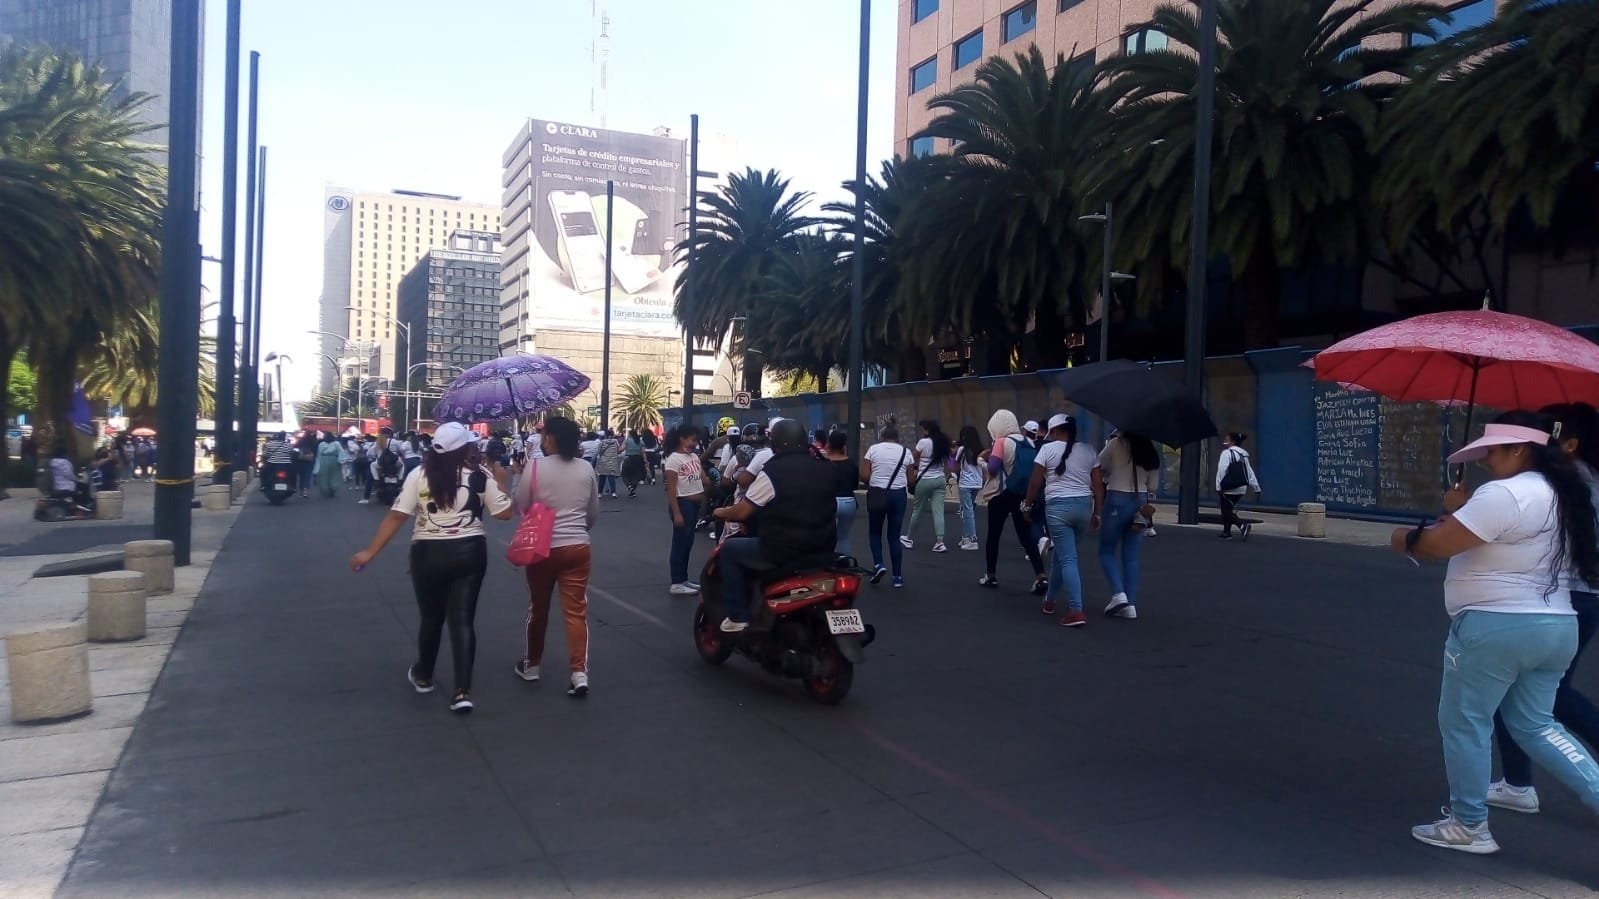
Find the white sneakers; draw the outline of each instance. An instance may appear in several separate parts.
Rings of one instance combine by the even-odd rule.
[[[750,626],[748,622],[738,622],[726,617],[720,624],[720,630],[724,633],[734,634],[743,632]]]
[[[981,548],[977,540],[973,539],[962,538],[959,544],[959,549],[965,551],[975,551]]]
[[[899,540],[902,546],[907,549],[914,549],[914,540],[908,536],[901,536]]]
[[[1431,824],[1412,827],[1412,836],[1417,840],[1431,845],[1474,854],[1493,854],[1501,849],[1490,832],[1486,821],[1474,826],[1467,826],[1454,817],[1450,809],[1446,807],[1441,810],[1446,814],[1444,818]]]
[[[1137,619],[1136,607],[1132,605],[1125,593],[1116,593],[1104,610],[1105,616],[1126,619]]]
[[[691,582],[683,582],[670,585],[669,592],[672,595],[697,595],[699,591],[698,585]]]
[[[1523,787],[1515,787],[1500,779],[1490,784],[1486,799],[1488,805],[1525,814],[1537,814],[1540,810],[1540,804],[1535,788],[1531,786]]]
[[[932,548],[932,552],[937,553],[942,553],[947,552],[947,547],[944,542],[942,540],[935,542]]]
[[[530,665],[525,658],[515,664],[514,669],[517,676],[526,681],[535,682],[541,679],[540,668],[538,665]]]
[[[587,696],[589,692],[589,682],[587,672],[575,672],[571,675],[569,688],[567,692],[569,696],[581,698]]]

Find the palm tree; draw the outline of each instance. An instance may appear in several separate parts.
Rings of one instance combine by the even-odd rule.
[[[777,255],[790,247],[798,234],[819,224],[819,220],[802,212],[812,196],[806,192],[790,192],[789,182],[773,169],[762,173],[752,168],[733,176],[713,195],[705,198],[697,232],[677,246],[678,254],[694,267],[695,303],[693,322],[688,321],[683,293],[686,279],[677,279],[675,315],[698,336],[715,337],[718,347],[736,319],[747,316],[777,261]],[[760,384],[760,362],[747,360],[744,369],[747,383]],[[735,344],[734,352],[741,352],[747,347]]]
[[[1412,84],[1402,92],[1387,123],[1388,153],[1395,162],[1385,173],[1382,195],[1396,238],[1435,228],[1454,238],[1462,221],[1480,207],[1494,228],[1502,230],[1515,211],[1525,208],[1536,225],[1546,228],[1564,205],[1583,204],[1591,215],[1592,192],[1571,190],[1575,184],[1591,186],[1599,148],[1599,25],[1599,1],[1509,0],[1499,17],[1430,47]]]
[[[776,254],[776,261],[765,281],[745,328],[748,343],[760,349],[762,366],[784,376],[807,374],[826,392],[832,370],[847,365],[850,316],[847,260],[843,255],[848,239],[828,232],[814,231],[798,235],[787,249]]]
[[[1376,0],[1219,0],[1211,240],[1215,254],[1226,256],[1246,295],[1244,331],[1248,347],[1276,345],[1280,272],[1316,263],[1339,264],[1364,261],[1369,243],[1367,188],[1376,164],[1374,148],[1379,110],[1397,89],[1414,53],[1402,47],[1408,34],[1427,33],[1436,5]],[[1121,256],[1139,261],[1144,269],[1185,268],[1190,237],[1198,44],[1197,0],[1159,5],[1148,26],[1168,36],[1172,48],[1119,55],[1100,64],[1108,98],[1117,103],[1109,143],[1088,176],[1095,193],[1116,203]]]
[[[1091,242],[1076,219],[1087,210],[1081,198],[1079,172],[1101,145],[1108,105],[1091,68],[1070,65],[1063,55],[1050,62],[1036,46],[1013,60],[997,57],[981,63],[972,81],[934,98],[928,105],[939,113],[919,136],[947,139],[955,144],[941,171],[946,183],[922,194],[910,219],[913,228],[900,236],[912,244],[917,260],[905,273],[913,292],[929,300],[923,309],[907,309],[914,333],[932,334],[951,326],[961,334],[985,333],[1008,353],[1030,328],[1036,330],[1037,355],[1029,362],[1042,366],[1064,365],[1068,357],[1066,318],[1079,330],[1086,324],[1085,286]]]
[[[654,375],[642,372],[629,377],[621,386],[617,399],[620,428],[647,430],[661,423],[661,411],[667,403],[667,389],[665,383]]]
[[[6,209],[0,228],[0,372],[25,342],[39,377],[41,443],[71,427],[66,418],[81,357],[119,327],[130,311],[148,302],[157,292],[162,173],[150,160],[154,148],[141,140],[153,127],[135,118],[146,97],[137,93],[118,100],[100,68],[44,50],[8,45],[0,49],[0,202]]]
[[[130,418],[148,418],[153,416],[158,399],[159,319],[159,302],[153,297],[143,308],[132,309],[123,317],[120,325],[95,346],[91,347],[82,362],[79,379],[88,398],[128,407]],[[200,366],[198,380],[198,414],[205,417],[213,414],[215,407],[216,337],[203,331],[200,336]]]

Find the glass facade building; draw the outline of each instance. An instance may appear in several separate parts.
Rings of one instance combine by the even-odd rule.
[[[499,356],[501,245],[498,232],[458,231],[451,234],[445,248],[429,251],[400,282],[397,299],[399,319],[409,326],[410,348],[409,363],[424,375],[428,389],[442,389],[458,375],[458,369],[464,369]],[[413,380],[420,387],[424,379],[418,377]]]

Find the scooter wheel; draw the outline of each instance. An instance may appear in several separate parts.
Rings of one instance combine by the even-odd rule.
[[[59,522],[65,520],[67,516],[66,510],[57,505],[51,504],[36,513],[36,518],[41,521],[48,522]]]
[[[806,692],[814,700],[825,705],[836,705],[844,699],[852,686],[854,665],[842,655],[835,644],[829,641],[818,651],[824,668],[825,673],[805,678],[803,682]]]
[[[700,658],[708,664],[718,666],[724,663],[733,653],[733,645],[720,630],[720,622],[710,620],[703,602],[697,606],[693,624],[695,646]]]

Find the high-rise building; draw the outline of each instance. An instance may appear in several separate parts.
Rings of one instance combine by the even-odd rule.
[[[0,40],[10,39],[25,45],[41,44],[102,64],[110,78],[122,79],[122,92],[142,92],[152,95],[142,113],[146,121],[165,127],[169,121],[171,0],[0,0]],[[165,144],[164,131],[150,135],[150,141]]]
[[[441,388],[448,385],[462,370],[499,356],[501,244],[498,232],[458,231],[450,235],[446,248],[429,251],[400,283],[398,290],[398,318],[409,327],[410,351],[402,350],[400,359],[420,374],[400,380],[418,387]],[[423,403],[423,418],[431,412],[431,404]]]
[[[329,185],[324,198],[324,274],[320,308],[321,352],[333,358],[342,358],[346,341],[377,341],[379,358],[371,370],[400,384],[405,374],[400,367],[397,291],[401,281],[429,251],[448,248],[449,237],[457,231],[498,233],[500,211],[493,206],[462,201],[460,197],[403,190],[372,194]],[[325,368],[319,382],[325,391],[333,386],[332,366]]]
[[[927,100],[972,79],[980,62],[1001,53],[1010,58],[1036,44],[1051,63],[1060,55],[1073,64],[1089,65],[1119,53],[1137,53],[1167,47],[1169,37],[1148,25],[1160,0],[899,0],[897,69],[900,78],[895,101],[895,153],[907,157],[949,150],[945,140],[915,137],[934,117]],[[1440,11],[1447,9],[1451,17],[1434,21],[1434,27],[1449,34],[1490,20],[1504,0],[1439,0]]]
[[[661,381],[665,389],[682,382],[684,346],[674,312],[673,289],[680,266],[674,263],[674,248],[679,241],[688,185],[686,141],[663,135],[642,135],[550,121],[527,120],[504,153],[502,214],[505,248],[502,275],[500,349],[506,353],[525,351],[558,356],[592,378],[591,393],[575,402],[580,408],[598,403],[604,364],[603,341],[607,297],[610,303],[612,393],[629,376],[648,373]],[[607,202],[607,182],[612,183],[614,198]]]

